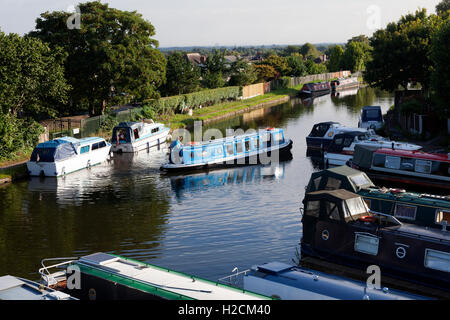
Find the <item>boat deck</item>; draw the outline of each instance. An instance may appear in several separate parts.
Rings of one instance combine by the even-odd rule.
[[[88,267],[107,272],[112,276],[111,280],[115,282],[112,278],[119,278],[131,280],[151,289],[155,288],[177,294],[186,299],[211,300],[254,300],[269,299],[268,297],[229,286],[185,274],[156,266],[139,262],[125,258],[103,253],[98,253],[80,258],[77,263],[78,265]]]

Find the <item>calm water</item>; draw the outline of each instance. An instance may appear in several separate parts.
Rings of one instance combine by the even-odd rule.
[[[392,95],[367,88],[349,95],[338,97],[325,96],[312,101],[293,100],[269,109],[261,109],[209,126],[223,130],[227,128],[249,128],[284,127],[286,136],[294,141],[292,152],[293,160],[282,163],[277,167],[267,168],[258,166],[216,171],[187,176],[165,176],[158,169],[165,159],[164,150],[118,156],[111,162],[58,179],[37,178],[0,188],[0,275],[9,274],[38,280],[37,272],[42,258],[79,256],[100,251],[118,254],[214,280],[229,274],[234,267],[244,270],[254,265],[275,260],[290,263],[295,259],[302,231],[299,210],[305,187],[312,172],[318,170],[306,153],[306,138],[314,123],[333,120],[349,126],[356,126],[359,112],[363,105],[381,105],[384,113],[393,103]]]

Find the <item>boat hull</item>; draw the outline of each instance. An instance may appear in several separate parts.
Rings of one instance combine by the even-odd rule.
[[[221,161],[188,165],[180,164],[167,164],[162,166],[161,170],[168,172],[183,172],[203,170],[209,170],[221,168],[228,168],[232,167],[249,165],[254,164],[267,164],[267,159],[271,157],[272,153],[278,152],[278,160],[283,161],[292,159],[292,155],[291,150],[293,144],[292,140],[289,140],[279,148],[270,151],[257,154],[246,155],[241,157],[232,159],[225,161]]]

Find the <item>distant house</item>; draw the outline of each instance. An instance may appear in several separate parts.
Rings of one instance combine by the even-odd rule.
[[[206,67],[206,63],[207,57],[204,55],[199,54],[201,53],[187,53],[186,56],[186,58],[192,65],[197,66],[201,68],[205,68]]]
[[[317,64],[319,64],[324,63],[328,61],[328,58],[326,54],[322,54],[324,55],[321,55],[313,61]]]
[[[232,64],[238,60],[238,57],[234,55],[227,55],[223,57],[225,58],[224,59],[225,67],[230,68]]]

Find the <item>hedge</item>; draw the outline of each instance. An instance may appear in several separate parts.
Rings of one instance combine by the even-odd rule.
[[[147,104],[151,106],[159,114],[173,114],[177,112],[181,112],[184,105],[189,108],[196,108],[200,106],[207,106],[219,103],[226,100],[236,100],[241,94],[241,88],[238,86],[229,86],[231,87],[226,87],[214,89],[208,89],[187,94],[168,97],[161,98],[157,100],[148,100],[144,101],[144,105]]]

